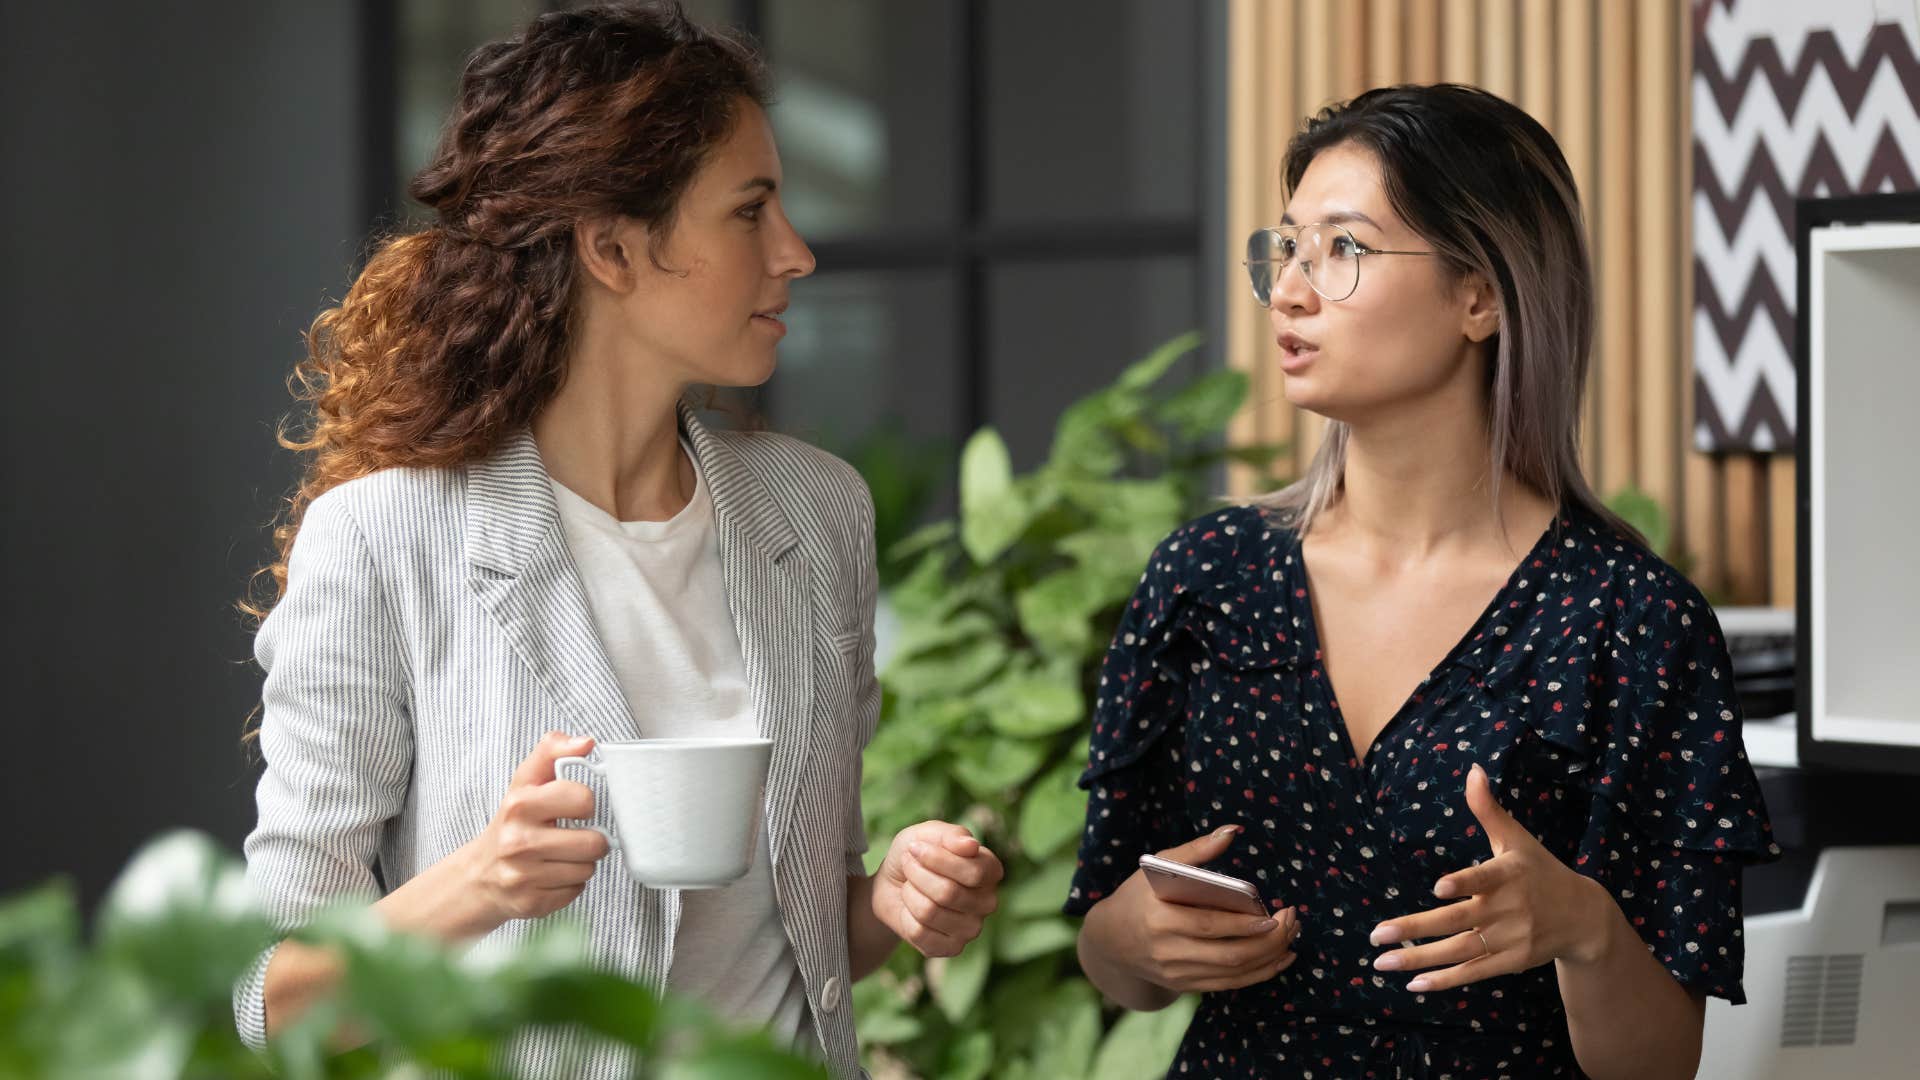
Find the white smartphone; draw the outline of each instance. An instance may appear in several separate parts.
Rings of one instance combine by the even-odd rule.
[[[1147,854],[1140,857],[1139,865],[1157,896],[1168,902],[1241,914],[1271,917],[1256,887],[1244,880]]]

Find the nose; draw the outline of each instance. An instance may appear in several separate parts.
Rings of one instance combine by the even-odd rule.
[[[1274,281],[1269,298],[1269,310],[1311,311],[1318,307],[1320,297],[1308,280],[1302,263],[1297,259],[1281,269]]]
[[[771,252],[771,267],[773,276],[792,279],[810,276],[816,268],[816,260],[811,250],[783,213],[779,217],[779,234]]]

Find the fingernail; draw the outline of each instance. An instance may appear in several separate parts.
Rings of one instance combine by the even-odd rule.
[[[1444,899],[1452,897],[1455,893],[1455,884],[1450,880],[1443,879],[1435,885],[1433,892],[1436,897]]]
[[[1228,825],[1216,830],[1214,834],[1215,838],[1219,838],[1231,835],[1237,835],[1242,831],[1242,827],[1237,825]]]
[[[1370,937],[1370,943],[1374,945],[1390,944],[1399,941],[1401,936],[1399,928],[1389,924],[1384,924],[1375,928]]]
[[[1470,766],[1470,772],[1479,773],[1484,775],[1484,771],[1477,761]]]
[[[1410,981],[1407,985],[1408,990],[1416,993],[1423,992],[1429,989],[1431,985],[1430,981],[1426,977],[1420,976]]]
[[[1378,970],[1392,971],[1401,969],[1401,956],[1397,953],[1388,953],[1376,959],[1373,966]]]
[[[917,857],[921,856],[926,852],[926,847],[924,843],[920,841],[911,841],[908,848],[909,853]]]
[[[1252,932],[1256,934],[1261,934],[1273,930],[1277,924],[1274,919],[1267,919],[1255,924],[1252,928]]]

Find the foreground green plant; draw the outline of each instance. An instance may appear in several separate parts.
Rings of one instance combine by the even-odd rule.
[[[392,933],[364,904],[329,910],[296,936],[307,943],[335,947],[345,960],[342,989],[274,1038],[266,1055],[257,1055],[238,1042],[231,1010],[232,985],[274,935],[251,901],[241,865],[202,833],[176,832],[155,840],[135,856],[105,900],[91,948],[82,939],[78,909],[68,886],[58,882],[0,901],[0,1077],[197,1078],[418,1076],[430,1068],[465,1077],[495,1077],[503,1048],[529,1026],[579,1024],[603,1040],[647,1053],[638,1075],[709,1080],[824,1077],[826,1073],[757,1033],[730,1030],[700,1009],[583,963],[586,942],[578,926],[555,919],[525,948],[505,955],[464,957],[428,939]],[[341,1024],[372,1037],[362,1046],[340,1053],[329,1046]]]
[[[886,836],[929,815],[964,822],[998,853],[1008,868],[1002,904],[981,938],[956,959],[926,961],[907,949],[855,989],[860,1034],[875,1076],[912,1074],[949,1080],[1160,1077],[1192,1015],[1193,1000],[1154,1014],[1109,1013],[1074,961],[1075,923],[1059,914],[1072,877],[1086,800],[1074,782],[1084,765],[1091,696],[1103,650],[1154,546],[1179,524],[1215,505],[1220,464],[1233,459],[1267,469],[1282,447],[1217,448],[1222,432],[1246,395],[1247,379],[1237,371],[1214,371],[1167,391],[1168,373],[1200,340],[1190,334],[1170,342],[1061,415],[1048,461],[1030,473],[1015,476],[1004,440],[990,427],[975,434],[961,453],[960,518],[924,528],[888,551],[896,581],[888,596],[899,626],[883,682],[883,720],[865,758],[864,803],[871,835]]]

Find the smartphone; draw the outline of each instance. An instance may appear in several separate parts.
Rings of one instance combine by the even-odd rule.
[[[1255,885],[1240,879],[1147,854],[1140,857],[1139,865],[1157,896],[1169,902],[1242,914],[1272,917]]]

